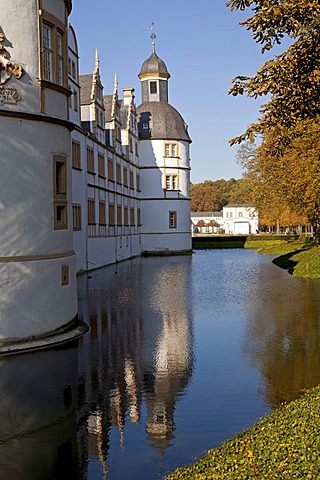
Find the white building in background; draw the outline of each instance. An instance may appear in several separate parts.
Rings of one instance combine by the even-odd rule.
[[[229,204],[224,206],[222,212],[191,212],[191,228],[193,235],[199,233],[201,234],[222,233],[234,235],[241,234],[254,234],[258,233],[259,225],[259,221],[258,214],[252,205],[246,204]]]
[[[229,204],[223,207],[223,214],[225,229],[225,234],[254,234],[258,233],[259,225],[258,214],[255,210],[253,206],[246,204]]]
[[[0,351],[18,350],[23,343],[39,340],[38,345],[61,339],[67,330],[72,330],[68,335],[79,334],[73,328],[77,313],[76,262],[73,246],[73,232],[71,202],[71,132],[73,126],[68,117],[67,32],[67,19],[71,9],[71,0],[42,0],[40,10],[36,1],[0,0],[1,21],[0,28],[0,141],[1,145],[0,166],[0,331]]]
[[[190,218],[190,169],[189,148],[191,141],[186,124],[177,110],[168,103],[168,82],[170,75],[164,62],[157,56],[153,42],[152,54],[142,65],[139,75],[141,82],[142,102],[137,109],[137,114],[139,134],[139,156],[141,176],[141,223],[142,253],[154,255],[191,253]]]

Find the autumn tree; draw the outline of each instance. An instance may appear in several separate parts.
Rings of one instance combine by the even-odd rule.
[[[303,222],[309,222],[313,227],[315,238],[319,242],[320,234],[320,125],[312,120],[305,120],[297,123],[294,129],[294,138],[290,144],[283,148],[282,153],[276,155],[271,153],[274,145],[274,140],[279,135],[276,129],[271,129],[264,136],[261,145],[256,147],[250,142],[242,144],[237,153],[238,160],[244,169],[244,177],[250,185],[252,201],[259,213],[261,223],[274,224],[278,221],[283,225],[291,225]],[[287,134],[290,135],[290,128]]]
[[[320,37],[319,0],[230,0],[225,4],[233,10],[243,10],[250,9],[253,15],[240,23],[251,33],[254,40],[262,45],[262,53],[271,49],[276,44],[280,44],[285,36],[292,40],[290,47],[283,53],[264,63],[258,71],[252,77],[238,76],[232,80],[233,85],[229,92],[234,96],[246,94],[254,99],[271,93],[271,100],[261,107],[261,116],[258,123],[250,124],[245,133],[231,140],[230,144],[239,143],[248,139],[253,140],[256,135],[265,133],[271,128],[279,126],[291,129],[290,133],[294,136],[296,132],[290,128],[303,119],[311,119],[318,121],[320,110],[319,84],[320,80]],[[288,137],[284,134],[289,132],[285,129],[279,137],[275,138],[275,146],[281,151],[283,144],[288,144]]]
[[[229,180],[221,179],[213,181],[214,180],[206,180],[201,183],[191,185],[191,210],[195,212],[214,211],[221,211],[224,206],[229,203],[250,203],[249,183],[244,179],[237,180],[231,177]]]

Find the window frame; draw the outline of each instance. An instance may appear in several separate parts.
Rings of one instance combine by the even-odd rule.
[[[169,211],[169,229],[176,229],[177,227],[177,211]]]
[[[54,230],[61,230],[68,229],[67,195],[68,189],[67,159],[67,155],[54,154],[52,158],[53,162],[53,197],[54,219]]]
[[[67,35],[67,26],[51,14],[43,10],[42,12],[41,35],[41,80],[57,85],[60,87],[68,88],[68,58]],[[46,45],[45,38],[45,28],[50,32],[50,39],[49,44]],[[50,60],[46,62],[46,56]],[[48,56],[45,55],[47,51]]]
[[[165,142],[164,147],[164,157],[169,158],[175,158],[179,157],[179,146],[177,142]]]

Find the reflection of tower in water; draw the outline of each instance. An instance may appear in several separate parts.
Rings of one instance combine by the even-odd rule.
[[[156,280],[151,286],[148,293],[149,303],[144,305],[143,317],[143,342],[149,344],[149,349],[144,349],[145,354],[143,362],[144,380],[144,389],[147,407],[147,431],[152,445],[161,451],[170,446],[170,442],[174,437],[174,412],[176,400],[182,393],[190,378],[193,360],[192,353],[192,333],[188,303],[188,297],[190,292],[188,283],[189,259],[184,262],[180,259],[176,263],[173,259],[161,267],[155,276]]]
[[[124,263],[117,266],[117,274],[116,279],[112,268],[102,270],[87,283],[85,278],[79,279],[79,287],[84,292],[80,304],[82,312],[91,327],[90,333],[81,340],[81,349],[80,360],[85,384],[82,414],[82,443],[85,449],[83,461],[84,469],[88,468],[89,461],[100,465],[101,478],[108,478],[108,455],[111,431],[117,430],[121,447],[126,447],[126,428],[129,423],[142,423],[141,408],[144,398],[147,408],[146,430],[151,444],[162,453],[168,447],[173,436],[174,426],[174,411],[176,400],[182,393],[189,381],[192,369],[192,331],[188,304],[190,257],[181,257],[135,260],[133,268]]]

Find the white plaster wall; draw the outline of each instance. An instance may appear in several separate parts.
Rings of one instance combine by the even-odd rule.
[[[0,257],[12,258],[13,262],[0,263],[1,273],[0,295],[2,300],[0,310],[0,339],[21,338],[43,334],[62,326],[70,321],[75,317],[77,310],[75,275],[75,259],[74,255],[58,259],[16,262],[16,257],[58,255],[62,256],[73,250],[71,199],[71,170],[69,164],[68,175],[68,190],[69,194],[68,211],[68,230],[53,230],[54,211],[53,206],[53,170],[52,153],[68,155],[70,163],[70,134],[65,128],[47,123],[37,123],[26,120],[3,118],[0,131],[0,143],[4,146],[0,160]],[[64,264],[69,266],[70,285],[61,287],[61,268]]]
[[[2,256],[44,254],[60,252],[72,249],[71,185],[70,150],[70,135],[68,130],[62,127],[46,123],[10,118],[1,118],[0,143],[2,147],[2,154],[0,158],[1,185],[0,192],[0,206],[1,210],[0,225],[0,250]],[[59,154],[66,155],[69,159],[68,177],[69,205],[69,228],[65,230],[53,230],[54,211],[53,206],[53,154]]]
[[[46,89],[45,104],[46,114],[52,116],[59,118],[66,119],[68,118],[68,108],[67,99],[65,96],[60,94],[60,93],[50,89]]]
[[[116,237],[104,237],[88,238],[88,269],[90,270],[114,263],[123,261],[141,254],[141,249],[138,235],[123,235]]]
[[[1,301],[0,310],[0,340],[22,339],[47,334],[56,329],[63,326],[73,319],[77,313],[75,274],[75,255],[61,259],[43,260],[24,262],[0,263],[0,273],[1,277],[0,292]],[[70,283],[66,286],[61,286],[61,266],[69,266],[69,273]]]
[[[191,234],[189,233],[184,234],[178,233],[170,233],[161,235],[157,234],[150,234],[146,236],[143,236],[143,252],[147,253],[170,254],[170,252],[174,253],[185,252],[191,251],[192,246],[191,241]]]
[[[38,0],[26,0],[0,0],[1,22],[1,27],[7,39],[4,45],[9,53],[12,62],[22,65],[25,73],[20,79],[11,78],[6,85],[11,88],[16,88],[21,98],[17,105],[4,105],[0,107],[3,109],[16,111],[17,109],[34,113],[40,113],[40,104],[39,89],[37,81],[39,77],[39,38],[38,15]],[[10,41],[12,48],[8,44]],[[63,3],[62,1],[56,3]]]
[[[190,182],[189,159],[189,144],[185,142],[178,142],[179,158],[164,158],[164,140],[140,141],[140,164],[145,168],[141,168],[141,196],[143,200],[141,203],[142,231],[142,251],[154,252],[165,251],[183,251],[191,249],[190,214],[190,201],[189,194]],[[179,174],[179,191],[164,191],[164,174]],[[177,228],[169,229],[169,211],[177,211]]]

